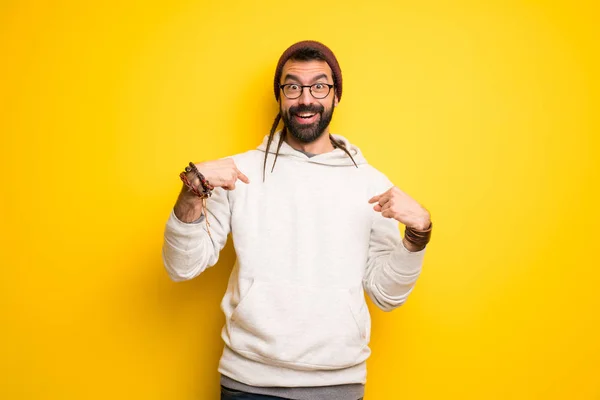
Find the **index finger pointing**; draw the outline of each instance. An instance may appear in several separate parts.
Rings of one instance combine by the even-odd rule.
[[[380,198],[383,195],[378,195],[374,196],[367,202],[371,204],[375,202],[378,202]]]
[[[240,171],[237,168],[236,170],[238,175],[238,179],[239,179],[243,182],[247,184],[251,183],[250,182],[248,177]]]

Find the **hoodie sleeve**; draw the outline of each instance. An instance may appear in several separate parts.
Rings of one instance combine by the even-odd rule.
[[[375,212],[371,230],[366,271],[363,281],[364,289],[375,304],[384,311],[391,311],[404,303],[411,292],[420,274],[424,256],[425,249],[417,252],[410,252],[403,244],[398,222],[393,219],[382,217],[380,213]]]
[[[207,201],[207,211],[208,217],[203,216],[198,220],[191,223],[184,223],[178,219],[172,209],[166,224],[162,251],[163,263],[169,275],[173,281],[182,281],[191,279],[199,275],[207,268],[216,264],[221,250],[225,246],[230,229],[231,214],[229,205],[228,194],[223,188],[215,188],[212,195]],[[207,230],[205,218],[208,218],[210,236]]]

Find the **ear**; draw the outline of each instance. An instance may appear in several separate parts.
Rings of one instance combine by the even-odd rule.
[[[337,107],[339,102],[339,100],[337,94],[337,92],[334,97],[334,107]]]

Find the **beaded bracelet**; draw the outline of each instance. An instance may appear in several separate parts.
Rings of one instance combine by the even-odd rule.
[[[208,234],[212,241],[212,236],[210,230],[210,225],[207,214],[208,210],[206,202],[206,199],[212,195],[211,190],[214,188],[208,184],[208,181],[204,180],[207,182],[207,188],[210,188],[210,190],[204,190],[202,193],[197,187],[194,187],[187,177],[186,172],[189,172],[188,167],[186,167],[185,171],[180,173],[180,178],[187,188],[197,196],[202,199],[202,206],[201,215],[203,214],[205,217],[206,226]]]
[[[200,192],[198,188],[193,186],[187,177],[186,173],[185,172],[181,172],[179,176],[183,183],[185,184],[189,191],[193,192],[196,196],[203,198],[205,198],[209,196],[204,192]]]
[[[413,228],[407,226],[405,229],[405,239],[410,243],[418,247],[424,248],[430,241],[432,228],[432,222],[426,230],[417,230]]]
[[[211,194],[211,192],[214,188],[204,176],[197,168],[195,164],[193,162],[189,162],[189,166],[185,168],[185,171],[188,172],[192,171],[199,179],[202,186],[204,190],[204,192],[207,192],[209,197]]]

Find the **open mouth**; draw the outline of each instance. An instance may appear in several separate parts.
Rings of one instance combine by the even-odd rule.
[[[304,124],[312,123],[316,121],[318,114],[316,113],[310,113],[304,112],[306,113],[302,113],[294,114],[294,116],[295,120],[299,123]]]

